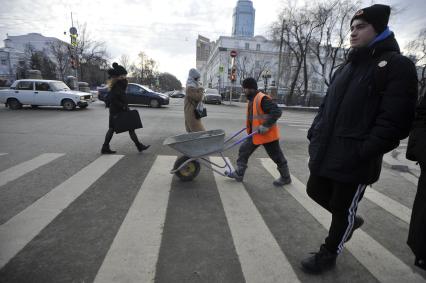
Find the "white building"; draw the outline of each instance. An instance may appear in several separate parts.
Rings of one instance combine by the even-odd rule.
[[[12,81],[16,79],[16,75],[20,68],[24,65],[26,60],[25,55],[26,50],[30,47],[35,51],[42,51],[54,62],[56,62],[56,58],[52,54],[50,47],[50,43],[51,44],[62,40],[52,37],[46,37],[38,33],[28,33],[30,34],[15,36],[9,36],[9,34],[5,40],[4,38],[4,47],[0,49],[0,79]]]

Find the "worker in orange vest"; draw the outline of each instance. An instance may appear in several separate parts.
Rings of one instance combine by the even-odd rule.
[[[240,182],[243,180],[244,174],[247,167],[248,160],[252,153],[262,144],[271,159],[277,164],[277,168],[280,173],[280,177],[272,183],[276,186],[283,186],[291,183],[291,178],[289,172],[287,161],[279,145],[279,129],[276,122],[281,116],[282,112],[280,108],[274,103],[269,95],[265,94],[258,90],[257,81],[253,78],[246,78],[242,84],[243,90],[248,100],[247,113],[247,118],[246,122],[248,135],[254,132],[258,132],[250,138],[246,139],[244,143],[240,146],[237,162],[237,168],[235,171],[228,173],[228,176]]]

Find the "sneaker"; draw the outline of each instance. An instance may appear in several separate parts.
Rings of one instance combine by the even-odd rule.
[[[304,272],[312,274],[319,274],[335,267],[337,257],[337,253],[333,253],[327,250],[326,245],[321,245],[320,249],[317,253],[312,253],[313,255],[301,261],[302,268]]]
[[[359,216],[355,216],[353,229],[352,229],[350,233],[345,241],[346,242],[348,242],[351,238],[353,234],[354,231],[359,228],[364,224],[364,220],[363,218]]]
[[[279,187],[290,184],[292,182],[291,177],[288,177],[286,178],[281,177],[277,179],[273,182],[273,185]]]
[[[230,172],[226,175],[229,177],[234,179],[239,182],[242,182],[243,180],[243,175],[240,175],[237,171],[233,171],[231,172]]]

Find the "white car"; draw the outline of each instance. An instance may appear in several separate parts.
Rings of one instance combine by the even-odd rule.
[[[74,110],[77,106],[81,108],[86,108],[92,101],[92,95],[89,93],[73,91],[62,81],[50,80],[25,79],[15,81],[10,88],[11,89],[0,90],[0,103],[5,103],[5,105],[14,110],[22,108],[23,105],[31,105],[32,107],[43,106],[61,106],[67,110]]]

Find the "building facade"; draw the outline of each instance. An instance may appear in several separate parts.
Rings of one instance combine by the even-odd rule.
[[[35,51],[43,51],[49,58],[52,62],[56,62],[56,59],[52,53],[50,47],[51,44],[62,40],[52,37],[46,37],[38,33],[28,33],[30,34],[15,36],[8,36],[4,41],[4,47],[0,48],[0,79],[8,81],[8,83],[13,82],[24,66],[28,58],[26,58],[26,51],[30,48]]]

